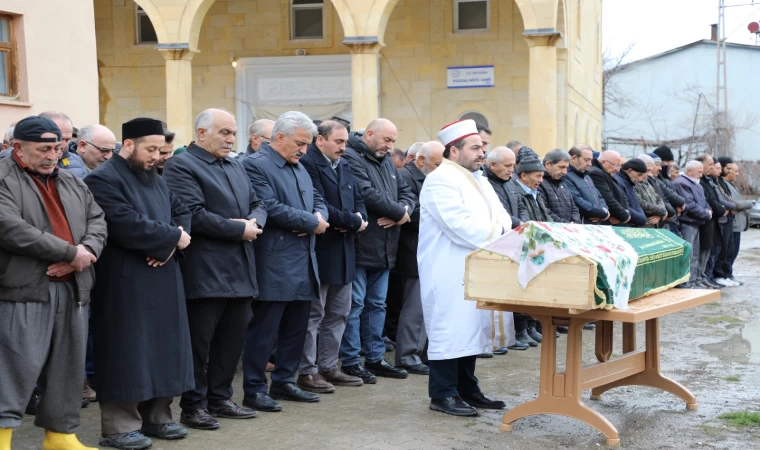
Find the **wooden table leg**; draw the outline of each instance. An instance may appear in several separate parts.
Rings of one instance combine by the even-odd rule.
[[[513,431],[512,423],[521,418],[533,415],[546,414],[562,415],[580,420],[597,429],[606,436],[608,445],[613,446],[620,444],[618,431],[609,421],[596,411],[588,407],[581,401],[582,370],[582,337],[583,327],[588,320],[571,318],[568,335],[565,373],[556,373],[556,335],[551,316],[535,316],[541,322],[543,330],[543,340],[541,347],[540,388],[538,398],[515,407],[504,415],[500,429],[504,431]]]
[[[592,389],[592,396],[599,397],[608,390],[622,386],[631,386],[636,385],[654,387],[670,393],[680,398],[686,402],[687,409],[697,410],[698,406],[695,396],[679,383],[664,376],[660,370],[659,317],[646,321],[646,369],[642,372],[596,388]],[[635,336],[632,344],[635,351]],[[633,332],[635,334],[635,328]]]
[[[613,346],[613,322],[609,321],[596,321],[596,336],[595,353],[598,361],[603,362],[608,361],[611,357]]]

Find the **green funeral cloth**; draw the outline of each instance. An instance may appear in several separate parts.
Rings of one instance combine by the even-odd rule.
[[[692,250],[691,245],[667,230],[663,229],[613,227],[613,231],[631,245],[638,255],[638,261],[636,266],[629,296],[630,300],[657,293],[687,281],[690,273],[690,261]],[[597,283],[605,277],[598,276]]]

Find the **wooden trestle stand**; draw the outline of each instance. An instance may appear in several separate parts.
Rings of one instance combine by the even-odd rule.
[[[540,390],[537,399],[514,407],[503,416],[501,431],[513,431],[513,422],[524,417],[541,414],[556,414],[578,419],[595,428],[605,435],[609,446],[620,445],[618,430],[599,413],[585,405],[581,398],[581,393],[591,388],[591,399],[599,400],[604,392],[616,387],[629,385],[654,387],[670,393],[684,400],[687,409],[697,410],[698,406],[695,396],[680,384],[664,376],[660,370],[659,317],[696,307],[721,298],[719,292],[711,290],[672,289],[654,295],[630,302],[628,310],[591,310],[577,314],[570,314],[566,307],[513,304],[478,301],[477,308],[482,309],[526,313],[542,323],[543,341],[541,345]],[[596,320],[596,356],[599,362],[586,367],[582,366],[582,329],[585,324]],[[558,325],[569,326],[565,372],[556,372],[556,329]],[[613,325],[615,321],[623,323],[623,356],[611,359],[613,344]],[[636,334],[635,323],[646,321],[646,350],[636,350]]]

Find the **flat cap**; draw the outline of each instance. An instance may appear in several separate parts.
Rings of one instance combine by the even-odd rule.
[[[62,137],[62,133],[56,124],[51,120],[46,118],[35,116],[30,116],[19,121],[15,126],[13,133],[13,139],[23,141],[45,143],[53,143],[61,141]],[[57,137],[41,137],[46,133],[51,133]]]
[[[632,158],[623,164],[621,168],[625,171],[626,170],[631,169],[639,173],[646,173],[648,170],[645,162],[637,158]]]

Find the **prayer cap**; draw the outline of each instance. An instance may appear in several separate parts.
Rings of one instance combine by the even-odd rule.
[[[653,153],[648,153],[648,157],[649,155],[653,160],[655,164],[657,163],[661,163],[662,161],[662,159],[656,153],[652,152]]]
[[[164,136],[164,129],[161,121],[149,118],[136,118],[122,124],[122,140],[133,139],[148,136],[157,135]]]
[[[15,126],[13,133],[13,139],[23,141],[45,143],[52,143],[61,141],[62,134],[57,125],[51,120],[46,118],[35,116],[30,116],[18,122]],[[46,133],[53,133],[57,137],[40,137]]]
[[[639,173],[646,173],[648,170],[645,162],[636,158],[634,158],[629,160],[622,165],[622,170],[626,170],[631,169]]]
[[[470,119],[465,120],[461,120],[444,126],[438,133],[439,140],[447,147],[452,144],[467,137],[474,135],[479,135],[475,121]]]
[[[717,159],[717,161],[722,165],[720,166],[725,167],[729,164],[735,163],[734,162],[731,157],[726,156],[722,156]]]
[[[654,150],[654,153],[658,155],[661,159],[663,161],[672,161],[674,160],[674,156],[672,151],[668,146],[664,145],[661,146]]]

